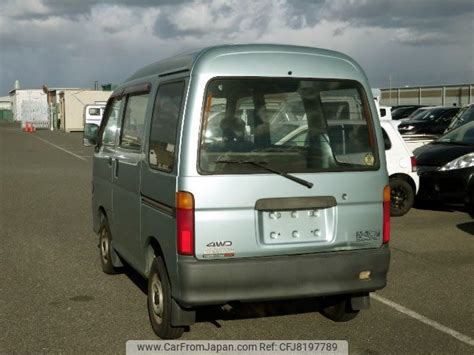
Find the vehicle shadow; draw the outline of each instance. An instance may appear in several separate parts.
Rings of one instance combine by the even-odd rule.
[[[468,234],[473,235],[474,235],[474,221],[470,222],[469,222],[458,224],[456,227],[460,230]]]
[[[196,316],[196,322],[209,322],[220,328],[217,320],[232,320],[271,317],[319,312],[321,308],[320,300],[316,298],[308,298],[306,299],[278,301],[273,301],[246,303],[242,303],[238,302],[227,304],[223,306],[211,306],[198,308]]]
[[[233,302],[229,304],[216,306],[203,306],[196,309],[196,323],[202,322],[203,323],[208,322],[219,328],[221,327],[218,321],[223,320],[221,321],[257,318],[291,315],[320,312],[321,308],[321,298],[310,298],[293,300],[277,301],[255,302],[249,303]],[[125,263],[121,270],[135,285],[145,296],[148,293],[147,280],[144,278],[130,266]]]
[[[126,276],[134,283],[137,288],[139,288],[144,295],[147,295],[148,291],[148,285],[147,280],[130,266],[123,261],[122,261],[124,265],[121,269]]]
[[[461,204],[446,204],[441,202],[435,201],[420,201],[416,200],[413,208],[420,210],[427,210],[452,213],[455,212],[460,212],[469,214],[472,217],[474,217],[474,213],[468,209],[465,205]]]

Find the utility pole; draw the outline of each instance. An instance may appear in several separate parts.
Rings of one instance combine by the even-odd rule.
[[[389,106],[392,106],[392,77],[390,73],[389,78]]]

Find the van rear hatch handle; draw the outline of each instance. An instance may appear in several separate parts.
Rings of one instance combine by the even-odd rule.
[[[269,198],[257,200],[255,207],[256,210],[261,211],[274,211],[297,210],[318,209],[322,209],[334,207],[338,204],[334,196],[314,196],[312,197],[302,197],[280,198]]]

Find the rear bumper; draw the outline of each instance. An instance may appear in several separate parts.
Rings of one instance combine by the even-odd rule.
[[[179,278],[177,284],[172,286],[174,300],[183,306],[188,307],[201,305],[222,304],[233,301],[258,301],[322,296],[340,294],[363,293],[374,291],[385,287],[390,257],[390,251],[387,245],[381,248],[302,255],[203,261],[188,257],[179,259],[178,264]],[[359,272],[371,270],[371,276],[370,280],[359,281]]]

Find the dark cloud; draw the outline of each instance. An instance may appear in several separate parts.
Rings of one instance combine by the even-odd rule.
[[[474,29],[474,2],[470,0],[418,0],[414,1],[402,0],[395,1],[391,0],[308,0],[299,1],[295,0],[287,0],[288,24],[295,29],[307,26],[313,26],[323,20],[328,21],[339,21],[348,23],[354,26],[363,26],[390,29],[406,29],[413,33],[413,38],[402,38],[398,41],[407,44],[423,44],[430,45],[451,42],[447,35],[457,32],[459,25],[466,26],[468,36],[472,36]]]
[[[14,17],[25,19],[46,18],[52,16],[58,16],[70,18],[75,18],[90,14],[91,10],[94,6],[109,5],[132,7],[145,7],[155,8],[163,6],[171,6],[193,1],[191,0],[42,0],[48,11],[46,12],[35,12],[26,10],[23,14],[17,15]]]
[[[198,29],[188,30],[181,29],[174,23],[170,20],[173,15],[174,9],[167,7],[162,7],[161,11],[156,20],[153,30],[155,35],[161,38],[177,38],[185,36],[192,36],[201,37],[208,31]]]
[[[474,2],[470,0],[399,0],[395,1],[391,0],[286,0],[287,12],[291,22],[296,20],[303,25],[313,26],[323,19],[327,21],[337,20],[351,23],[384,28],[403,27],[436,27],[440,25],[454,17],[463,16],[471,16],[474,12]]]
[[[373,86],[388,86],[388,75],[392,76],[392,85],[452,84],[474,80],[474,36],[474,2],[455,0],[390,0],[261,0],[167,0],[163,1],[145,0],[41,0],[27,2],[18,0],[0,0],[0,97],[9,91],[17,78],[24,87],[40,87],[44,83],[55,86],[91,87],[94,81],[119,83],[139,67],[169,56],[193,49],[221,43],[263,42],[288,43],[326,47],[344,52],[355,58],[366,71]]]
[[[347,28],[339,27],[337,28],[333,31],[333,36],[335,37],[343,35],[346,29]]]
[[[471,0],[434,0],[398,1],[382,0],[376,1],[361,0],[357,1],[336,1],[328,3],[329,7],[329,14],[339,20],[371,26],[386,28],[413,27],[414,28],[434,28],[438,27],[447,21],[452,21],[452,17],[465,16],[471,16],[474,12],[474,2]]]
[[[287,22],[290,27],[294,29],[302,28],[308,26],[313,26],[317,24],[321,19],[323,15],[321,11],[326,5],[327,0],[287,0],[285,4],[286,9],[287,13]]]
[[[202,0],[193,4],[197,4],[207,6],[207,13],[206,15],[209,19],[205,26],[200,25],[190,26],[183,26],[183,23],[179,23],[175,22],[177,12],[186,8],[190,4],[185,4],[170,6],[164,6],[160,8],[160,13],[154,25],[154,34],[163,39],[176,39],[184,37],[191,37],[202,38],[208,36],[215,36],[222,40],[229,39],[242,32],[251,29],[257,38],[267,29],[271,19],[266,13],[250,14],[243,11],[236,12],[242,9],[236,6],[237,2],[221,3],[216,3],[210,0]],[[222,24],[224,19],[225,25]]]

